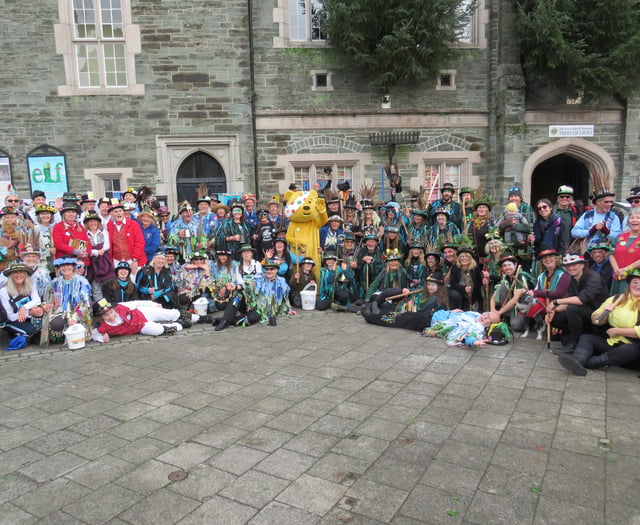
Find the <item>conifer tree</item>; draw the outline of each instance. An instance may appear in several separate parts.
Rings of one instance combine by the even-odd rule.
[[[386,92],[393,86],[404,81],[418,81],[435,77],[439,69],[445,66],[456,52],[455,43],[469,20],[476,2],[468,0],[325,0],[322,15],[322,23],[327,32],[329,42],[336,53],[346,64],[362,72],[369,78],[371,87]]]
[[[584,102],[592,102],[611,97],[627,98],[640,88],[640,1],[636,0],[518,0],[518,29],[524,70],[526,78],[552,86],[560,96],[573,97],[580,93]]]

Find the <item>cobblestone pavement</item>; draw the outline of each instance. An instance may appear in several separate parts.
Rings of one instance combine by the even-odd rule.
[[[640,382],[635,372],[618,369],[591,372],[584,378],[569,376],[543,344],[530,339],[508,346],[477,349],[447,348],[442,341],[423,338],[412,332],[366,325],[358,315],[304,312],[273,327],[234,328],[218,333],[210,327],[196,327],[172,337],[123,339],[105,346],[91,345],[77,352],[59,351],[44,356],[6,354],[0,361],[0,523],[221,524],[440,524],[640,524]],[[186,480],[169,480],[174,472],[187,474]]]

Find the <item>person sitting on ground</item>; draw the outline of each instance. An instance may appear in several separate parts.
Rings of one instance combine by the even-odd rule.
[[[588,268],[585,258],[581,255],[566,255],[563,259],[564,266],[572,278],[569,287],[566,297],[554,300],[547,305],[547,311],[552,315],[551,326],[562,330],[561,340],[563,344],[562,348],[555,349],[553,353],[572,353],[575,349],[579,339],[582,334],[593,332],[593,326],[591,322],[591,315],[595,309],[599,307],[609,295],[600,276]]]
[[[606,336],[587,334],[581,335],[575,349],[572,353],[559,355],[558,360],[562,366],[576,375],[585,376],[588,369],[602,368],[608,366],[617,366],[635,369],[640,369],[640,269],[634,269],[627,275],[628,287],[622,295],[610,297],[591,314],[591,321],[595,324],[600,325],[607,324]]]
[[[236,289],[240,292],[235,294],[232,300],[228,302],[222,319],[214,321],[216,331],[220,331],[237,322],[243,325],[250,325],[258,322],[267,323],[271,326],[276,326],[278,316],[295,315],[295,311],[291,309],[289,301],[289,287],[284,278],[278,276],[278,262],[274,261],[262,260],[263,273],[257,275],[255,279],[250,279],[242,285],[237,285]],[[245,316],[236,322],[238,313]]]
[[[507,255],[501,259],[500,267],[503,273],[503,278],[496,287],[490,299],[490,311],[495,313],[514,331],[524,331],[528,322],[526,318],[517,314],[516,304],[522,294],[533,288],[533,279],[530,275],[519,268],[517,259],[512,255]]]
[[[365,298],[368,302],[374,293],[387,288],[410,288],[411,279],[405,268],[401,266],[401,261],[402,255],[398,252],[390,252],[386,258],[386,267],[381,273],[377,275],[369,287]]]
[[[169,309],[176,308],[176,290],[171,273],[166,266],[166,258],[163,251],[158,251],[152,258],[149,263],[140,270],[136,278],[136,285],[139,295],[142,300],[149,300],[159,304],[164,308]]]
[[[426,276],[424,287],[420,290],[410,295],[408,289],[387,289],[373,295],[372,300],[362,307],[361,314],[368,323],[384,326],[420,331],[429,326],[433,315],[437,310],[449,310],[449,300],[446,287],[441,273]]]
[[[87,279],[75,273],[78,260],[74,257],[62,257],[54,260],[54,265],[57,269],[59,274],[52,282],[53,298],[53,306],[49,323],[49,332],[50,342],[55,343],[63,342],[64,337],[64,330],[73,324],[82,323],[87,329],[91,322],[91,287]]]
[[[306,257],[301,261],[299,271],[296,270],[289,281],[290,291],[290,301],[294,308],[302,308],[302,301],[300,293],[308,285],[315,282],[313,272],[313,268],[316,262],[311,258]]]
[[[104,282],[102,286],[102,296],[110,303],[117,303],[130,301],[139,299],[138,291],[134,283],[130,280],[131,268],[130,264],[125,261],[120,261],[115,268],[115,277]]]
[[[100,324],[91,331],[91,338],[95,341],[107,344],[112,336],[141,334],[150,336],[171,335],[183,329],[184,325],[178,321],[181,313],[176,309],[166,309],[151,301],[135,301],[116,304],[110,303],[105,299],[93,303],[93,313],[94,319],[100,319]]]
[[[22,335],[29,341],[35,340],[39,333],[39,328],[31,322],[34,317],[41,318],[44,312],[50,305],[42,306],[40,297],[31,279],[34,270],[22,263],[14,263],[2,272],[7,279],[6,285],[0,289],[0,303],[6,315],[6,321],[3,327],[13,336]]]
[[[355,301],[356,297],[355,288],[355,284],[352,272],[345,262],[338,264],[338,257],[336,253],[332,251],[327,251],[324,256],[324,262],[325,264],[321,270],[318,294],[318,300],[316,304],[316,309],[322,311],[330,307],[337,311],[346,311]]]

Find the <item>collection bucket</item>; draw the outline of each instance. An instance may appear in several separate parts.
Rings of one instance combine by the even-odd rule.
[[[208,303],[207,299],[203,297],[200,297],[200,298],[194,301],[193,304],[196,314],[200,316],[205,316],[207,315]]]
[[[316,295],[317,287],[315,283],[308,283],[303,289],[300,293],[302,309],[305,310],[314,310],[316,303]]]
[[[86,335],[85,328],[82,324],[78,323],[70,326],[63,332],[65,336],[67,345],[70,350],[80,349],[85,347],[85,337]]]

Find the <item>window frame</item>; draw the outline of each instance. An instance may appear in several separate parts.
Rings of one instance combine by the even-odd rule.
[[[62,55],[63,59],[66,85],[58,86],[58,96],[93,95],[144,95],[144,84],[136,84],[135,55],[141,52],[140,26],[132,23],[130,0],[121,0],[123,35],[117,38],[98,37],[84,38],[77,37],[75,33],[75,25],[73,0],[58,0],[59,23],[54,25],[56,52]],[[79,45],[98,45],[100,86],[80,87],[80,75],[76,50]],[[106,86],[107,72],[105,66],[104,51],[106,47],[115,44],[124,44],[124,57],[127,86]],[[95,21],[96,25],[100,22],[101,0],[94,0],[98,5],[94,8],[98,15]]]
[[[278,24],[278,35],[274,37],[273,42],[274,48],[280,48],[329,47],[328,38],[315,40],[312,40],[311,11],[310,6],[313,0],[304,0],[307,11],[307,20],[308,24],[307,29],[308,32],[306,40],[295,40],[291,38],[291,15],[290,2],[293,0],[277,0],[276,7],[273,8],[273,21]]]
[[[352,189],[359,187],[358,161],[354,159],[344,159],[324,160],[318,159],[316,160],[297,160],[289,162],[290,175],[288,178],[302,191],[308,191],[314,189],[314,184],[318,183],[320,187],[317,191],[321,192],[328,180],[323,168],[332,167],[332,172],[331,177],[333,190],[337,192],[337,184],[348,179],[340,177],[340,168],[347,168],[351,169],[351,173],[350,184]],[[309,177],[309,187],[306,189],[299,179],[297,173],[298,169],[307,169]]]
[[[118,180],[121,188],[126,188],[130,186],[130,181],[133,177],[133,168],[115,168],[89,168],[84,170],[83,175],[84,179],[90,181],[91,187],[91,192],[99,198],[106,196],[105,193],[106,188],[105,187],[104,181],[109,180]]]

